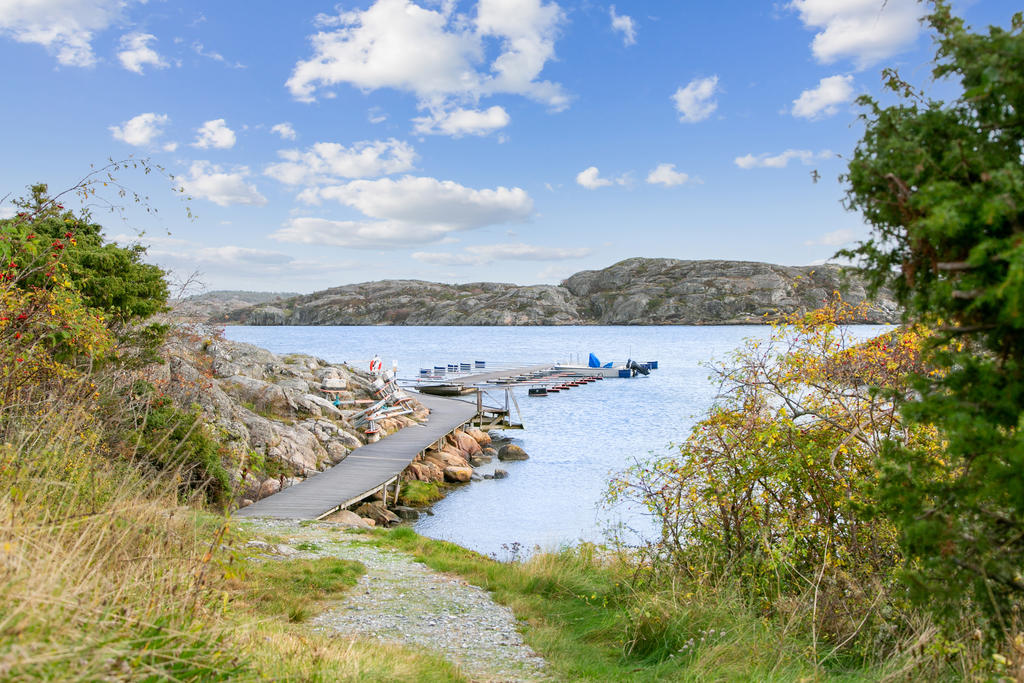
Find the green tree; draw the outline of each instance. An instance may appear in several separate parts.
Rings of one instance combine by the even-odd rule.
[[[881,509],[897,523],[909,561],[907,576],[916,595],[950,617],[981,607],[995,633],[1003,632],[1017,620],[1024,595],[1024,263],[1024,21],[1018,12],[1008,30],[991,26],[986,33],[971,32],[943,0],[937,0],[927,21],[937,33],[934,78],[959,82],[960,94],[951,102],[933,101],[887,69],[887,85],[901,100],[888,108],[867,96],[860,98],[866,130],[849,164],[847,207],[862,212],[872,227],[872,238],[845,254],[858,257],[875,285],[892,287],[910,319],[933,324],[940,335],[929,356],[936,371],[918,378],[916,396],[902,408],[906,417],[938,426],[947,444],[943,458],[937,460],[922,450],[892,444],[884,451],[884,473],[880,487]]]
[[[112,324],[122,326],[143,320],[165,308],[168,294],[164,273],[159,267],[143,262],[144,248],[138,245],[123,247],[107,242],[102,235],[102,226],[93,222],[87,213],[78,216],[48,195],[48,185],[42,183],[29,186],[29,196],[13,202],[21,211],[13,218],[0,222],[0,232],[17,234],[22,239],[30,235],[52,253],[59,252],[60,267],[41,269],[32,276],[21,279],[22,287],[42,287],[46,278],[56,277],[61,272],[90,307],[103,311],[111,320]]]

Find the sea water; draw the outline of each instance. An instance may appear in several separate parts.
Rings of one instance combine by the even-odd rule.
[[[348,326],[280,327],[229,326],[224,330],[227,338],[260,346],[278,354],[306,353],[334,362],[347,362],[365,369],[376,353],[389,369],[396,360],[399,377],[417,379],[421,368],[485,361],[488,369],[580,359],[585,365],[590,352],[604,361],[658,361],[660,367],[647,377],[603,380],[545,397],[528,397],[525,387],[514,390],[525,430],[501,432],[530,454],[527,461],[496,463],[477,469],[482,474],[499,467],[508,471],[508,478],[482,481],[458,487],[415,525],[418,532],[504,559],[516,552],[528,553],[537,547],[547,550],[582,540],[603,541],[608,528],[625,526],[631,533],[649,537],[657,531],[642,511],[625,506],[611,508],[601,505],[610,477],[640,460],[669,454],[712,403],[718,389],[707,364],[724,360],[748,338],[767,338],[771,328],[759,326],[416,327]],[[855,335],[866,339],[885,330],[886,326],[858,326]],[[492,391],[494,402],[505,402],[502,391]]]

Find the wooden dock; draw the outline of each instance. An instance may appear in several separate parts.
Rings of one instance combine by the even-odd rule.
[[[456,429],[469,423],[477,414],[476,405],[467,402],[417,394],[416,399],[431,410],[427,423],[408,427],[378,441],[355,449],[341,462],[329,469],[233,513],[237,517],[264,517],[313,520],[320,519],[360,501],[379,491],[387,492],[387,488],[394,483],[397,487],[399,474],[411,463],[415,456],[433,445]]]

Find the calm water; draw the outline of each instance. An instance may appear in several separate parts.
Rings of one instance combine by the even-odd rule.
[[[485,359],[490,367],[496,364],[527,364],[551,362],[594,353],[602,360],[658,360],[659,368],[646,378],[606,380],[542,398],[528,397],[524,388],[516,392],[526,430],[505,432],[531,456],[528,461],[499,464],[510,473],[506,480],[487,480],[460,487],[434,506],[435,515],[421,520],[415,527],[420,533],[501,557],[508,555],[507,546],[554,548],[579,540],[600,540],[607,524],[623,522],[642,531],[650,531],[648,520],[629,510],[603,511],[598,507],[610,473],[625,468],[636,459],[669,452],[670,444],[684,439],[695,420],[711,404],[715,390],[702,363],[725,357],[748,337],[766,337],[771,330],[758,326],[568,327],[226,327],[225,334],[230,339],[251,343],[277,353],[303,352],[335,362],[347,361],[364,368],[376,352],[388,367],[397,359],[400,377],[416,377],[420,368]],[[857,334],[868,338],[886,327],[857,327]],[[492,470],[496,464],[478,469],[482,474]]]

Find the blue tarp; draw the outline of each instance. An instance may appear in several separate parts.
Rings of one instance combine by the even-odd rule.
[[[599,359],[593,353],[589,353],[589,367],[593,368],[597,368],[601,367]]]
[[[605,368],[609,368],[613,367],[613,362],[608,362],[603,366],[601,366]]]

